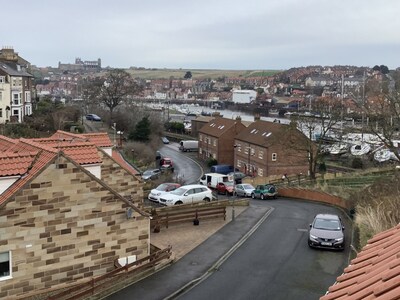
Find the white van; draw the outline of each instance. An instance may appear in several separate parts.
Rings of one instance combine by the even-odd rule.
[[[198,151],[198,141],[194,140],[184,140],[180,142],[180,144],[179,149],[184,152],[191,151]]]
[[[207,173],[203,175],[200,180],[200,184],[208,186],[210,188],[216,188],[218,183],[221,182],[233,182],[233,176],[226,175],[217,173]]]

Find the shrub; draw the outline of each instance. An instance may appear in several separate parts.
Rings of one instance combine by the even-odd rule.
[[[206,163],[207,163],[207,166],[210,167],[218,164],[217,160],[213,158],[209,158]]]
[[[362,169],[363,167],[363,162],[361,158],[356,157],[356,159],[355,157],[352,161],[352,168],[358,169]]]

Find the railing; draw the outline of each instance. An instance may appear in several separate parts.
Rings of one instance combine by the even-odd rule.
[[[67,300],[84,299],[82,298],[102,292],[115,285],[116,279],[120,279],[120,277],[137,276],[147,271],[157,265],[161,261],[165,259],[169,259],[171,255],[171,245],[167,248],[156,252],[146,257],[131,263],[124,266],[119,266],[114,270],[98,277],[92,279],[84,283],[80,284],[56,294],[54,294],[47,298],[49,300],[60,300],[62,299]]]

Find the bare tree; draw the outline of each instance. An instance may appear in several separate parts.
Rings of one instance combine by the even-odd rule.
[[[310,178],[315,179],[318,165],[322,160],[323,155],[322,150],[325,141],[332,138],[335,132],[338,128],[339,123],[342,119],[343,113],[343,107],[340,99],[334,98],[319,98],[314,100],[312,107],[313,114],[301,114],[292,117],[292,122],[289,130],[300,130],[308,138],[299,144],[298,140],[292,139],[288,136],[284,139],[287,146],[298,151],[300,153],[307,153],[309,165],[309,174]]]
[[[119,69],[116,69],[109,71],[104,79],[103,84],[99,92],[98,98],[99,102],[107,107],[109,111],[110,121],[111,125],[113,121],[113,113],[116,108],[120,105],[126,101],[129,96],[132,96],[140,90],[140,88],[130,74],[123,70]]]

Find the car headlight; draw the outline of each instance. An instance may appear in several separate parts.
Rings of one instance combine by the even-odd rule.
[[[311,240],[317,241],[318,237],[311,234],[309,236]]]
[[[156,196],[160,196],[161,195],[160,191],[159,193],[155,193]]]
[[[342,242],[343,241],[343,237],[341,238],[337,238],[336,237],[335,242]]]

